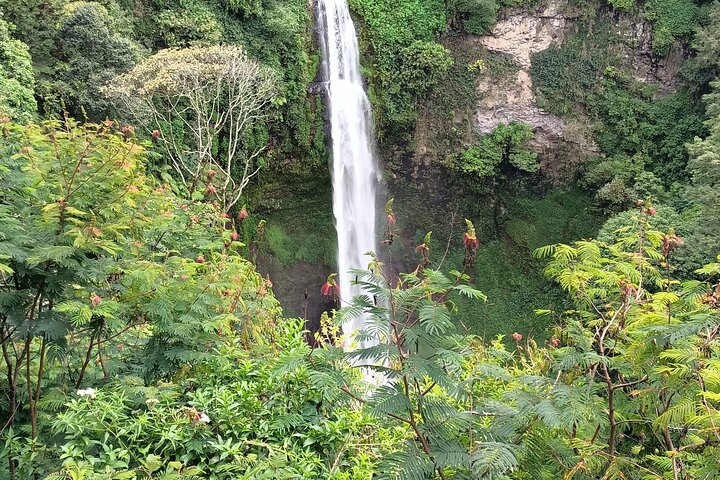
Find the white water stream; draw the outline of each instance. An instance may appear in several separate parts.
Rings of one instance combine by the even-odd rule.
[[[352,285],[349,270],[353,268],[366,268],[370,260],[364,253],[376,250],[376,187],[379,177],[379,171],[375,155],[371,107],[363,85],[360,73],[359,52],[355,28],[350,17],[347,0],[318,0],[320,33],[322,39],[324,78],[327,90],[332,142],[333,207],[338,240],[338,272],[340,295],[344,305],[361,292],[358,286]],[[343,325],[344,332],[348,337],[363,327],[364,318],[360,317]]]

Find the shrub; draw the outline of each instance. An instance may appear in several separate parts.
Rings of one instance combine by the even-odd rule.
[[[34,118],[37,110],[37,105],[34,94],[35,77],[28,48],[23,42],[11,38],[10,33],[13,26],[3,20],[0,14],[0,115],[7,115],[19,122],[26,122]]]
[[[71,396],[64,410],[53,422],[53,430],[65,440],[62,446],[65,472],[79,465],[86,465],[94,472],[151,478],[155,475],[175,472],[180,478],[253,479],[334,479],[342,471],[352,472],[354,480],[371,479],[378,458],[380,444],[368,448],[366,434],[370,419],[349,403],[351,399],[327,388],[310,362],[323,363],[323,352],[319,351],[316,359],[304,339],[302,321],[288,320],[278,326],[273,347],[246,349],[238,339],[223,344],[208,361],[197,363],[173,382],[145,383],[140,379],[128,376],[99,388],[94,395]],[[332,373],[345,382],[353,383],[353,377],[346,368]],[[382,447],[392,447],[393,438],[401,439],[402,431],[387,430],[388,440]]]
[[[483,35],[489,33],[492,29],[497,21],[497,15],[500,5],[494,0],[454,0],[451,4],[449,10],[456,19],[456,22],[460,24],[462,29],[468,33],[476,35]]]
[[[217,44],[222,40],[223,36],[222,26],[208,5],[198,0],[178,0],[177,3],[173,3],[171,8],[162,10],[155,19],[157,26],[157,31],[162,34],[166,46],[176,48],[192,46],[204,46]],[[236,7],[231,4],[235,9],[241,6]]]
[[[698,25],[700,11],[698,5],[691,0],[649,0],[646,5],[646,17],[653,22],[653,51],[659,55],[666,55],[676,39],[689,39],[694,32]]]
[[[0,391],[10,410],[3,436],[3,458],[10,458],[10,468],[23,466],[15,478],[29,478],[60,456],[35,454],[22,463],[25,453],[39,451],[50,436],[43,418],[58,409],[68,391],[103,384],[119,374],[131,372],[151,380],[170,376],[182,366],[209,360],[216,348],[237,334],[244,344],[263,344],[262,332],[272,328],[280,310],[265,280],[256,273],[252,264],[240,256],[221,211],[210,205],[185,201],[174,195],[171,188],[145,176],[145,148],[132,141],[128,127],[118,128],[111,123],[79,125],[71,120],[24,126],[4,123],[0,144],[0,285],[4,293],[0,299],[0,327],[4,367],[10,381],[0,384]],[[19,423],[27,423],[27,430],[15,429]]]
[[[537,161],[537,154],[527,148],[527,142],[534,137],[531,127],[526,124],[513,122],[509,124],[502,124],[497,127],[489,134],[481,136],[479,144],[467,149],[460,154],[460,158],[450,164],[465,173],[472,174],[482,178],[498,174],[502,164],[506,164],[524,172],[536,172],[539,168]]]
[[[402,61],[400,71],[403,78],[402,82],[416,94],[421,94],[436,86],[445,76],[453,64],[452,58],[449,51],[441,45],[434,42],[416,41],[401,50],[400,57]]]
[[[100,93],[101,87],[117,74],[127,71],[133,66],[138,58],[137,48],[129,40],[118,33],[106,8],[97,2],[75,2],[66,6],[57,34],[57,42],[62,50],[61,63],[56,66],[58,82],[54,85],[58,95],[64,99],[71,112],[81,119],[87,114],[92,120],[101,120],[112,114],[110,104]]]
[[[362,21],[362,45],[370,55],[373,66],[371,71],[369,93],[374,109],[377,135],[382,140],[388,136],[395,139],[406,138],[416,118],[416,99],[428,86],[439,82],[450,67],[450,57],[440,45],[434,43],[436,36],[446,28],[445,6],[441,0],[412,0],[400,2],[389,0],[352,0],[349,5]],[[422,78],[423,70],[430,74],[429,82]]]

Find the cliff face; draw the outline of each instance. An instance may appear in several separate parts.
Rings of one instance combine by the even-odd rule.
[[[541,153],[545,152],[547,146],[562,139],[566,126],[564,121],[538,107],[529,71],[532,60],[532,55],[553,46],[562,45],[567,25],[575,20],[570,16],[562,13],[562,2],[554,0],[534,11],[519,9],[510,10],[505,17],[499,20],[490,35],[477,38],[477,42],[491,52],[501,53],[510,57],[518,68],[516,72],[505,75],[489,75],[478,80],[476,87],[478,98],[474,117],[475,127],[479,133],[489,133],[500,124],[512,122],[522,122],[530,125],[535,133],[534,149]]]
[[[601,10],[595,11],[592,19],[568,0],[550,0],[533,6],[505,10],[490,33],[484,36],[463,35],[459,38],[449,39],[444,43],[453,52],[456,62],[472,63],[474,58],[502,58],[505,67],[499,69],[487,68],[474,79],[475,96],[467,112],[452,106],[452,128],[461,132],[464,144],[471,143],[474,136],[489,133],[500,124],[519,122],[529,124],[536,134],[530,146],[539,154],[543,173],[552,183],[557,183],[581,162],[585,155],[598,153],[592,139],[592,122],[580,108],[561,118],[543,108],[531,72],[534,56],[550,48],[563,49],[571,39],[593,49],[596,36],[602,36],[607,45],[606,51],[613,64],[638,81],[653,85],[657,96],[668,95],[679,87],[678,71],[685,52],[680,48],[675,48],[665,57],[656,57],[652,51],[652,25],[640,16]],[[414,138],[415,161],[426,164],[436,159],[442,160],[448,153],[433,137],[442,124],[439,120],[437,98],[426,100],[426,107],[419,109],[419,119]],[[602,77],[602,68],[596,74]]]
[[[506,12],[506,16],[498,21],[490,35],[479,38],[480,43],[489,50],[504,53],[513,57],[519,66],[525,69],[529,68],[531,64],[531,55],[544,50],[551,46],[562,43],[565,27],[572,19],[562,12],[562,1],[552,0],[548,3],[535,10],[513,9]]]

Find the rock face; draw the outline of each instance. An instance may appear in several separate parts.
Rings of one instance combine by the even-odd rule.
[[[655,85],[658,97],[671,93],[679,86],[678,70],[684,53],[681,47],[674,47],[668,56],[659,58],[652,52],[653,26],[636,13],[620,13],[608,7],[597,12],[597,18],[581,20],[580,15],[587,12],[569,0],[539,0],[535,5],[501,10],[501,16],[491,32],[485,36],[462,35],[445,38],[445,46],[454,52],[457,64],[470,66],[487,51],[495,53],[493,60],[498,62],[478,74],[475,80],[476,99],[465,106],[453,108],[450,122],[436,112],[437,105],[430,101],[420,103],[414,138],[414,165],[430,165],[436,158],[442,161],[452,148],[462,148],[477,140],[477,134],[490,134],[500,123],[521,122],[530,125],[535,133],[529,146],[538,154],[543,175],[552,182],[572,181],[576,168],[589,157],[600,153],[593,137],[594,122],[579,109],[571,115],[561,118],[539,107],[530,73],[534,55],[549,48],[560,47],[567,41],[576,41],[583,36],[592,49],[593,35],[608,43],[608,52],[613,64],[639,81]],[[448,124],[451,132],[443,137]]]
[[[533,12],[520,9],[512,9],[505,18],[498,21],[490,35],[481,38],[481,42],[488,50],[507,54],[513,57],[523,69],[529,69],[531,62],[530,58],[532,54],[545,50],[550,46],[562,43],[564,31],[568,18],[561,13],[561,3],[556,0],[551,0],[545,7]]]
[[[652,29],[650,23],[643,21],[635,21],[629,17],[621,17],[617,23],[615,33],[624,42],[623,63],[623,69],[632,74],[635,79],[642,82],[654,84],[658,87],[657,94],[661,96],[674,92],[681,84],[679,70],[684,58],[683,48],[677,46],[671,49],[670,53],[664,57],[654,56],[652,50]]]
[[[571,19],[561,13],[561,2],[552,0],[537,11],[518,9],[511,10],[505,18],[498,21],[491,34],[480,38],[480,43],[489,50],[510,55],[519,68],[516,74],[502,78],[486,78],[478,82],[476,89],[479,99],[475,116],[475,125],[480,133],[489,133],[500,124],[516,121],[530,124],[536,134],[532,146],[539,153],[543,153],[547,146],[562,139],[566,124],[559,118],[544,111],[537,107],[529,72],[532,54],[562,43],[566,26]]]
[[[535,96],[532,90],[532,84],[528,71],[520,69],[516,75],[498,84],[489,80],[483,80],[479,82],[476,88],[480,98],[477,107],[475,119],[475,125],[479,132],[484,134],[492,132],[499,124],[506,124],[514,121],[529,124],[536,133],[532,143],[533,149],[542,152],[545,146],[562,138],[565,127],[565,123],[561,119],[538,108],[535,103]]]
[[[499,78],[485,78],[478,82],[477,89],[479,100],[475,114],[475,128],[482,133],[488,133],[500,124],[515,121],[527,123],[532,126],[535,132],[533,147],[539,154],[545,153],[556,143],[569,140],[563,136],[567,126],[563,120],[538,108],[529,72],[532,55],[553,46],[562,45],[566,32],[576,23],[576,16],[568,6],[567,0],[550,0],[545,4],[534,9],[520,8],[508,10],[504,18],[500,19],[490,34],[476,40],[488,50],[509,55],[520,69],[515,74]],[[673,49],[668,56],[660,58],[652,54],[652,27],[648,22],[626,15],[620,15],[614,21],[616,26],[614,33],[620,41],[615,47],[623,68],[637,80],[656,85],[658,95],[665,95],[676,90],[680,83],[678,75],[684,52],[678,47]]]

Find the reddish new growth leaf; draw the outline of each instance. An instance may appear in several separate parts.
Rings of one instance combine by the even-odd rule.
[[[329,275],[326,281],[321,288],[321,294],[330,297],[330,296],[337,297],[339,294],[339,288],[335,280],[338,275],[334,273]]]
[[[134,127],[130,126],[131,125],[127,125],[120,128],[120,133],[127,139],[128,139],[133,136],[135,131]]]
[[[96,307],[102,303],[102,298],[94,292],[90,295],[90,302],[93,307]]]
[[[479,240],[476,238],[471,237],[467,232],[464,235],[464,244],[465,248],[473,249],[477,249],[479,245]]]
[[[684,244],[684,241],[680,237],[675,234],[674,229],[670,229],[667,234],[663,236],[662,241],[662,251],[664,256],[667,257],[676,249]]]
[[[430,261],[429,254],[430,256],[430,249],[429,245],[432,233],[433,232],[429,232],[425,235],[423,243],[415,247],[415,252],[421,255],[422,259],[421,268],[425,268],[429,265]]]

